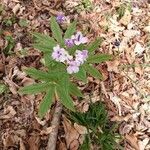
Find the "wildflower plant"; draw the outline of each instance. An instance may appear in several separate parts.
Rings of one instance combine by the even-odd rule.
[[[80,146],[80,150],[88,150],[92,149],[90,147],[91,145],[95,145],[97,147],[102,150],[112,150],[121,148],[121,147],[118,143],[121,139],[121,138],[118,133],[117,135],[116,128],[117,130],[117,124],[115,123],[110,122],[108,116],[106,109],[103,103],[99,102],[95,102],[97,103],[91,103],[87,112],[77,112],[79,111],[67,113],[68,114],[68,118],[73,122],[75,122],[87,128],[87,134],[85,134],[85,138],[82,145]]]
[[[43,91],[45,94],[44,98],[39,107],[39,115],[42,119],[46,113],[52,105],[54,100],[60,100],[63,105],[70,110],[75,111],[74,105],[73,103],[72,96],[83,97],[83,95],[79,89],[74,81],[80,80],[87,83],[87,79],[88,75],[90,75],[98,79],[102,80],[102,75],[94,66],[95,63],[100,63],[111,59],[111,56],[106,54],[95,54],[95,50],[97,50],[102,41],[102,38],[97,38],[94,42],[90,43],[87,37],[85,36],[79,31],[76,32],[76,21],[70,24],[65,33],[63,33],[57,21],[59,18],[51,17],[50,24],[51,29],[52,33],[52,37],[38,33],[32,33],[35,38],[35,43],[33,44],[34,48],[39,50],[43,53],[43,57],[45,68],[46,66],[46,71],[39,70],[32,68],[25,69],[25,72],[30,76],[39,81],[39,82],[32,85],[21,88],[19,92],[23,94],[37,94]]]

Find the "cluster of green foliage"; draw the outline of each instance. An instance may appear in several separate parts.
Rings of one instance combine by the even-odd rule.
[[[93,9],[93,5],[91,1],[92,0],[80,0],[82,1],[78,2],[78,4],[75,8],[75,10],[79,13],[83,11],[89,11]]]
[[[91,143],[92,144],[97,145],[95,146],[100,148],[98,149],[105,150],[113,150],[117,148],[118,147],[117,140],[120,138],[118,134],[114,133],[116,132],[115,124],[111,126],[109,121],[108,118],[107,112],[105,108],[103,103],[99,102],[95,102],[97,103],[93,103],[89,106],[89,110],[88,111],[84,113],[78,112],[71,112],[69,115],[70,120],[79,124],[80,125],[85,126],[87,129],[88,133],[89,134],[85,135],[85,139],[83,143],[80,148],[80,150],[90,150]]]
[[[122,3],[118,9],[117,7],[117,12],[119,16],[119,21],[124,15],[126,10],[127,10],[131,12],[131,4],[129,3],[123,3],[123,5]]]
[[[39,112],[39,116],[43,118],[45,114],[51,106],[53,102],[54,99],[58,98],[65,107],[73,111],[75,111],[75,110],[71,96],[76,96],[81,97],[83,96],[81,92],[78,88],[76,84],[72,82],[74,79],[84,81],[82,82],[87,82],[87,76],[90,75],[96,78],[101,79],[102,79],[102,75],[93,65],[93,64],[103,62],[111,59],[112,57],[111,55],[103,54],[99,54],[95,55],[95,50],[98,49],[99,45],[101,44],[102,40],[101,38],[97,38],[95,41],[90,44],[86,45],[81,44],[77,47],[76,45],[71,48],[67,48],[65,45],[64,40],[71,37],[74,33],[76,30],[76,22],[71,23],[71,25],[69,26],[64,34],[63,33],[57,22],[55,17],[51,17],[50,25],[52,33],[52,37],[38,33],[33,33],[33,35],[35,39],[35,43],[33,44],[34,48],[35,48],[43,52],[44,62],[45,67],[46,65],[47,71],[38,70],[34,68],[29,68],[25,70],[27,74],[35,79],[40,81],[41,82],[28,86],[24,87],[18,91],[23,94],[36,94],[41,92],[45,92],[45,96],[43,100],[40,105]],[[89,53],[89,56],[86,62],[81,66],[80,67],[80,71],[77,73],[70,75],[66,72],[66,68],[65,64],[56,61],[52,59],[51,55],[53,50],[53,47],[57,45],[58,44],[64,48],[71,54],[73,54],[77,49],[80,50],[86,49]]]

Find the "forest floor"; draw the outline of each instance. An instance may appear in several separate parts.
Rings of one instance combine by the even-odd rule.
[[[80,85],[85,97],[82,101],[74,103],[80,111],[84,111],[88,110],[90,100],[93,102],[100,101],[104,102],[108,111],[110,121],[118,123],[118,132],[123,138],[121,143],[125,150],[150,150],[150,59],[150,0],[122,0],[88,0],[83,4],[84,0],[64,0],[1,0],[0,3],[0,150],[10,149],[15,150],[19,149],[22,150],[42,150],[46,149],[48,137],[53,128],[50,124],[54,110],[54,106],[42,121],[37,114],[39,103],[44,95],[19,95],[17,91],[21,86],[30,84],[36,82],[22,71],[24,67],[30,67],[41,68],[41,53],[32,47],[33,39],[30,33],[34,31],[50,35],[49,19],[53,15],[55,16],[63,12],[67,19],[65,23],[61,25],[63,29],[72,20],[78,20],[78,29],[84,32],[92,42],[97,37],[105,38],[98,52],[112,54],[116,57],[113,61],[109,61],[96,66],[102,73],[104,77],[103,81],[95,80],[89,76],[89,83]],[[64,150],[68,149],[73,150],[77,150],[82,140],[82,134],[85,134],[83,127],[69,121],[64,113],[62,113],[57,143],[57,150]]]

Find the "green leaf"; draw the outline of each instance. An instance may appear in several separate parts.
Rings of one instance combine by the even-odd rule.
[[[1,84],[0,82],[0,94],[4,93],[6,90],[6,85],[5,84]]]
[[[12,49],[13,49],[15,45],[15,41],[12,36],[6,36],[5,39],[7,41],[7,45],[3,50],[4,54],[6,55],[10,54]]]
[[[70,82],[69,87],[69,93],[74,96],[83,97],[83,94],[81,92],[74,83]]]
[[[88,135],[85,135],[85,138],[82,145],[80,146],[80,150],[90,150],[90,140]]]
[[[53,50],[51,49],[53,49],[51,45],[47,45],[43,43],[44,44],[38,43],[37,43],[33,44],[33,46],[34,48],[39,50],[43,52],[49,52]]]
[[[64,36],[64,39],[70,38],[74,33],[76,30],[76,21],[75,21],[72,23],[71,24],[67,29]]]
[[[27,74],[35,79],[37,79],[45,81],[51,81],[55,78],[52,78],[52,75],[50,75],[46,72],[44,72],[40,70],[38,70],[34,68],[29,68],[24,71],[27,73]]]
[[[72,98],[70,97],[68,93],[67,93],[63,87],[57,86],[57,92],[61,102],[65,107],[73,111],[75,111],[75,110]]]
[[[48,42],[51,46],[51,44],[54,45],[52,44],[57,44],[55,40],[51,37],[47,35],[35,32],[32,32],[34,33],[30,33],[36,38],[36,42],[41,42],[42,41],[48,44]]]
[[[41,118],[45,117],[44,116],[47,112],[50,107],[51,107],[53,100],[55,88],[53,86],[49,86],[51,87],[48,87],[48,89],[44,98],[40,104],[39,110],[38,113],[40,117]]]
[[[95,41],[88,45],[86,49],[91,53],[98,49],[101,44],[102,44],[103,40],[103,38],[97,38]]]
[[[39,33],[34,32],[34,33],[31,34],[36,38],[35,40],[35,44],[34,42],[33,47],[44,52],[49,52],[53,50],[53,47],[57,45],[56,41],[51,37],[50,36]]]
[[[86,83],[87,82],[87,78],[85,69],[82,67],[80,67],[80,69],[78,73],[73,74],[73,76],[77,79],[82,81]]]
[[[27,86],[24,87],[19,90],[19,93],[26,94],[36,94],[41,92],[45,92],[50,85],[50,83],[37,83]]]
[[[27,27],[28,25],[28,20],[24,19],[20,19],[19,21],[19,25],[22,27]]]
[[[44,62],[45,66],[49,68],[50,70],[51,68],[54,64],[54,59],[53,61],[52,56],[51,58],[49,53],[44,53]]]
[[[53,37],[61,44],[63,44],[62,32],[59,26],[59,25],[56,20],[55,17],[51,17],[50,24],[52,32]]]
[[[86,68],[84,69],[88,72],[87,73],[96,78],[102,80],[103,78],[102,74],[95,68],[92,66],[87,64],[83,66]]]
[[[59,97],[62,104],[67,108],[73,111],[75,110],[74,106],[73,101],[69,94],[69,76],[64,74],[64,76],[62,76],[62,78],[60,82],[58,84],[56,88],[57,89],[57,93]]]
[[[112,59],[112,55],[106,54],[96,54],[91,56],[90,56],[87,61],[89,63],[99,63],[111,60]]]

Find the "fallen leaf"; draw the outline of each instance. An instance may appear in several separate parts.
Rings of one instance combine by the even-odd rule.
[[[12,106],[8,106],[8,107],[4,109],[4,113],[0,115],[0,119],[7,119],[11,118],[15,116],[16,112]]]
[[[109,96],[111,101],[113,102],[118,109],[119,116],[121,116],[122,115],[121,110],[121,104],[120,106],[121,99],[117,96],[112,93],[108,93]]]
[[[137,140],[137,138],[133,135],[126,135],[125,137],[127,141],[127,143],[128,141],[130,145],[137,150],[140,150],[139,147]]]
[[[20,10],[21,6],[19,3],[17,4],[16,4],[12,10],[15,15],[19,10]]]
[[[140,150],[145,150],[145,149],[148,144],[150,140],[149,138],[145,138],[144,140],[140,140],[138,143],[138,144],[140,148]]]
[[[78,150],[79,148],[79,141],[77,140],[75,140],[71,142],[70,147],[69,149],[72,150]]]
[[[144,27],[143,31],[150,33],[150,25],[145,27]]]
[[[55,127],[53,126],[49,126],[51,127],[48,127],[40,132],[40,135],[45,135],[43,134],[47,135],[52,132]]]
[[[75,128],[73,126],[69,120],[65,117],[63,117],[63,124],[65,132],[65,138],[67,146],[68,149],[73,141],[78,139],[79,138],[79,134]]]
[[[35,135],[31,135],[33,136],[29,137],[28,143],[29,145],[29,150],[39,150],[39,146],[40,140],[39,136]]]
[[[140,36],[140,31],[136,30],[124,30],[123,33],[124,36],[130,39],[136,36]]]
[[[107,70],[110,72],[120,73],[119,72],[118,67],[120,63],[116,58],[114,61],[108,61],[106,62],[107,66]]]
[[[20,148],[19,150],[26,150],[25,145],[23,142],[23,141],[20,137],[20,144],[19,142]]]
[[[140,55],[144,52],[145,48],[143,48],[141,44],[137,42],[134,49],[134,53],[138,55]]]
[[[87,134],[87,130],[86,127],[79,125],[76,123],[74,123],[74,127],[78,132],[80,134]]]
[[[138,62],[137,64],[136,62],[134,69],[136,73],[140,75],[140,78],[143,74],[143,69]]]

